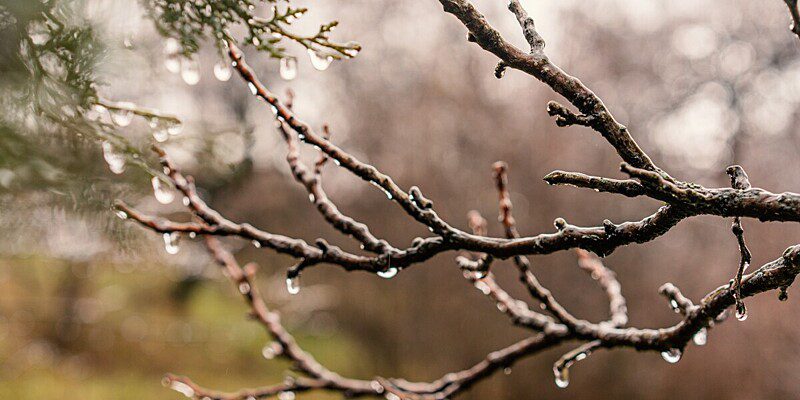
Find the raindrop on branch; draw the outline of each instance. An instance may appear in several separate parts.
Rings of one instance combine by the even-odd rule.
[[[317,51],[308,48],[308,52],[311,63],[314,68],[320,71],[323,71],[327,69],[333,61],[333,57]]]
[[[738,302],[740,303],[736,305],[736,311],[735,315],[737,320],[740,321],[745,321],[748,317],[748,313],[745,304],[742,302]]]
[[[707,329],[705,328],[701,328],[698,332],[693,335],[693,341],[695,345],[702,346],[706,345],[707,341]]]
[[[672,364],[676,363],[681,360],[682,353],[680,349],[673,348],[673,349],[668,350],[661,353],[662,358],[669,363],[673,363]]]
[[[183,130],[183,125],[179,122],[175,122],[168,125],[166,130],[169,135],[174,136],[181,134]]]
[[[395,267],[391,267],[387,269],[382,271],[378,271],[377,274],[380,277],[386,279],[390,279],[397,275],[399,271],[399,269]]]
[[[277,342],[271,342],[262,348],[262,355],[265,359],[270,360],[274,358],[282,353],[283,349],[281,344]]]
[[[181,77],[186,84],[191,85],[196,85],[200,80],[200,71],[199,64],[196,60],[192,59],[183,59],[180,64],[180,71]]]
[[[132,110],[126,109],[111,109],[110,112],[110,116],[113,123],[121,127],[125,127],[129,125],[132,121],[134,114]]]
[[[152,186],[154,191],[154,195],[157,201],[162,204],[170,204],[174,199],[174,194],[170,188],[157,177],[153,177],[151,180]]]
[[[257,87],[251,82],[248,82],[248,87],[252,95],[257,95],[258,93]]]
[[[278,393],[278,397],[277,395],[278,400],[294,400],[296,397],[294,392],[290,391],[285,391]]]
[[[297,60],[292,57],[287,57],[285,58],[281,58],[280,62],[280,66],[279,70],[281,78],[288,81],[294,79],[297,75]]]
[[[569,368],[564,368],[554,367],[553,369],[554,373],[555,381],[556,386],[560,388],[564,388],[568,387],[569,383]]]
[[[123,220],[125,220],[129,217],[128,216],[126,212],[121,210],[117,210],[115,213],[117,217],[118,217]]]
[[[176,54],[172,54],[174,55],[169,55],[164,58],[164,65],[167,70],[171,73],[175,74],[180,72],[181,68],[181,58]]]
[[[300,287],[299,276],[296,276],[291,278],[287,278],[286,281],[287,290],[290,294],[295,295],[293,294],[298,294],[300,290]]]
[[[244,295],[246,295],[250,293],[251,289],[251,287],[249,283],[247,282],[243,282],[239,284],[238,288],[240,293]]]
[[[214,76],[220,81],[228,81],[232,75],[232,71],[229,64],[225,60],[221,60],[214,65]]]
[[[193,398],[196,392],[188,385],[182,382],[174,381],[170,383],[170,388],[180,393],[189,398]]]
[[[124,155],[116,151],[113,145],[107,141],[102,142],[103,156],[110,169],[112,173],[116,174],[120,174],[124,172],[125,168],[125,159]]]
[[[163,238],[165,245],[165,249],[168,254],[173,255],[178,253],[179,249],[178,243],[180,238],[179,232],[169,232],[163,234]]]
[[[164,142],[169,139],[169,134],[166,129],[162,128],[156,128],[152,133],[154,139],[158,142]]]

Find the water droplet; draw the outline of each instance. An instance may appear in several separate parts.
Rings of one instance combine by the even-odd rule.
[[[251,82],[248,82],[248,87],[252,95],[257,95],[258,93],[257,87]]]
[[[229,64],[226,61],[222,60],[215,64],[213,69],[214,75],[219,81],[228,81],[232,75],[232,71]]]
[[[163,54],[174,54],[179,52],[180,50],[180,44],[177,39],[173,38],[167,38],[164,42]]]
[[[705,328],[701,328],[693,337],[693,341],[695,345],[702,346],[706,345],[707,341],[707,329]]]
[[[180,71],[181,77],[186,84],[191,85],[196,85],[200,80],[200,71],[199,64],[196,60],[192,59],[183,59],[180,64]]]
[[[271,342],[262,348],[262,355],[265,359],[270,360],[274,358],[282,353],[283,349],[281,344],[277,342]]]
[[[115,213],[117,217],[118,217],[123,220],[126,220],[128,217],[127,213],[121,210],[117,210]]]
[[[675,313],[680,313],[680,311],[681,311],[678,303],[675,299],[671,299],[670,302],[670,306]]]
[[[167,70],[171,73],[179,73],[181,70],[181,61],[180,57],[176,54],[165,56],[164,61],[164,65]]]
[[[183,130],[183,124],[179,123],[172,123],[168,125],[166,130],[169,135],[175,136],[181,134]]]
[[[103,156],[110,169],[112,173],[116,174],[120,174],[124,172],[125,168],[125,157],[121,153],[117,152],[113,145],[109,142],[105,141],[102,144]]]
[[[508,367],[507,367],[503,369],[503,373],[506,375],[510,375],[512,372],[512,368]]]
[[[167,204],[171,203],[174,199],[174,194],[168,185],[164,184],[158,177],[153,177],[151,180],[152,186],[154,191],[154,195],[158,202],[162,204]]]
[[[387,393],[385,396],[386,400],[401,400],[401,398],[397,395],[393,393]]]
[[[278,393],[278,397],[277,395],[278,400],[294,400],[296,396],[294,392],[290,391],[285,391]]]
[[[674,348],[669,350],[661,352],[661,355],[663,359],[669,363],[673,364],[678,362],[681,358],[682,354],[681,350]]]
[[[252,240],[252,242],[253,246],[257,248],[261,248],[262,246],[262,244],[257,240]]]
[[[748,317],[748,313],[746,307],[743,303],[739,303],[736,307],[736,311],[735,315],[737,320],[741,321],[745,321]]]
[[[238,287],[238,289],[241,294],[246,295],[250,293],[251,289],[251,287],[249,283],[247,282],[241,282]]]
[[[380,277],[386,279],[390,279],[397,275],[399,271],[399,269],[395,267],[391,267],[383,271],[378,271],[377,274]]]
[[[110,116],[113,123],[121,127],[125,127],[129,125],[132,121],[134,115],[133,111],[126,109],[111,109],[110,112]]]
[[[189,237],[193,239],[195,238],[197,234],[194,232],[189,232]]]
[[[311,203],[314,203],[316,199],[314,195],[315,194],[310,194],[309,193],[308,198]]]
[[[169,232],[163,234],[163,238],[165,245],[165,249],[168,254],[173,255],[178,253],[179,249],[178,243],[180,238],[179,232]]]
[[[291,295],[298,294],[300,290],[299,276],[295,276],[297,277],[287,278],[286,281],[287,290]]]
[[[569,368],[560,368],[556,366],[553,369],[555,378],[555,382],[556,386],[562,389],[568,387],[569,383]]]
[[[310,58],[312,66],[319,71],[323,71],[327,69],[333,61],[333,57],[317,51],[308,48],[309,59]]]
[[[188,385],[182,382],[176,381],[171,381],[170,388],[180,393],[189,398],[194,397],[195,393],[194,389],[193,389]]]
[[[168,131],[166,129],[160,128],[158,129],[153,130],[152,134],[154,139],[158,142],[165,142],[169,137]]]
[[[370,386],[375,392],[379,394],[384,392],[386,390],[385,389],[381,383],[376,380],[374,380],[370,382]]]
[[[182,199],[182,203],[183,205],[188,207],[191,203],[189,197],[185,196]]]
[[[280,60],[280,66],[279,70],[281,78],[288,81],[294,79],[297,75],[297,60],[292,57],[287,57]]]

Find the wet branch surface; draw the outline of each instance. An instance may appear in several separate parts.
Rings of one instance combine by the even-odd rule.
[[[235,69],[251,91],[272,112],[287,149],[286,161],[294,179],[307,190],[310,202],[332,228],[361,244],[364,254],[345,251],[321,238],[311,243],[228,219],[203,201],[190,176],[184,176],[163,150],[155,148],[169,181],[184,197],[192,222],[178,222],[141,212],[119,200],[115,207],[128,218],[153,231],[166,235],[185,233],[201,236],[209,252],[250,308],[250,314],[273,341],[274,356],[289,360],[298,376],[264,387],[223,393],[203,388],[185,377],[167,375],[164,383],[194,399],[245,399],[274,397],[283,393],[322,390],[341,392],[346,397],[383,396],[389,399],[444,399],[456,396],[492,374],[545,349],[570,341],[577,346],[555,362],[553,369],[558,387],[569,385],[569,367],[599,349],[625,347],[645,351],[659,351],[668,362],[677,362],[690,341],[704,345],[708,330],[724,320],[730,307],[735,306],[740,321],[746,316],[743,299],[768,291],[779,290],[781,300],[800,271],[800,245],[790,246],[781,256],[745,275],[751,256],[745,242],[741,218],[800,222],[800,195],[788,192],[774,193],[751,186],[742,166],[730,166],[731,188],[710,188],[678,180],[656,165],[635,141],[629,129],[617,121],[599,97],[585,85],[550,61],[545,52],[545,41],[536,30],[535,24],[518,0],[509,1],[509,10],[518,22],[530,49],[526,52],[509,43],[468,0],[439,0],[445,12],[454,16],[469,32],[468,39],[498,58],[498,78],[508,67],[531,75],[568,101],[576,111],[552,100],[546,107],[558,126],[581,125],[596,131],[614,148],[622,161],[621,170],[629,179],[592,176],[577,172],[554,171],[543,178],[548,184],[576,186],[630,197],[647,197],[667,203],[642,220],[617,223],[605,220],[596,227],[577,227],[560,218],[554,219],[555,231],[521,238],[512,214],[513,206],[509,193],[508,165],[498,161],[493,167],[503,237],[487,237],[487,221],[475,211],[468,214],[469,232],[456,227],[436,214],[434,203],[415,186],[404,189],[376,166],[365,163],[333,143],[328,126],[317,132],[291,110],[292,94],[282,100],[263,84],[246,62],[241,51],[231,42],[226,46]],[[288,290],[297,293],[301,273],[317,265],[333,265],[348,271],[361,271],[389,278],[444,252],[455,252],[460,273],[517,326],[531,332],[527,338],[490,353],[469,368],[445,374],[432,382],[411,382],[398,378],[353,379],[330,371],[302,349],[282,325],[278,314],[267,307],[257,287],[255,263],[241,267],[232,253],[218,240],[226,235],[252,241],[256,246],[294,257],[298,262],[287,270]],[[701,214],[733,218],[732,230],[740,249],[740,263],[733,278],[695,303],[669,282],[659,290],[682,320],[664,329],[628,327],[627,305],[618,276],[599,259],[623,245],[648,242],[660,237],[681,221]],[[328,160],[379,189],[412,219],[429,229],[432,236],[415,239],[410,247],[397,247],[373,234],[368,226],[342,213],[322,188],[322,168]],[[595,323],[569,312],[537,278],[529,256],[574,249],[578,265],[608,297],[609,314]],[[510,258],[529,297],[525,300],[513,298],[494,278],[493,265]],[[320,156],[312,167],[299,158],[299,146],[315,146]],[[797,2],[786,0],[795,23],[793,30],[799,37]]]

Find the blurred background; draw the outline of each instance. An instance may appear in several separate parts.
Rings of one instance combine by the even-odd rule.
[[[99,142],[73,120],[70,105],[26,86],[30,67],[19,36],[27,32],[33,42],[45,41],[25,0],[0,1],[0,84],[3,88],[0,160],[0,398],[169,399],[183,396],[160,386],[164,372],[189,375],[202,386],[231,390],[281,381],[288,364],[261,356],[269,341],[259,327],[245,318],[246,308],[235,289],[210,262],[200,243],[184,238],[176,255],[167,254],[160,236],[114,216],[112,200],[120,198],[143,210],[179,219],[188,217],[179,201],[164,206],[154,199],[147,171],[137,163],[155,165],[145,148],[154,141],[147,120],[117,115],[115,133],[143,152],[122,174],[110,173]],[[514,213],[522,234],[550,232],[556,216],[576,225],[598,225],[605,217],[615,222],[641,219],[659,207],[658,202],[546,185],[541,178],[555,168],[619,178],[617,154],[597,133],[582,127],[557,128],[544,109],[548,100],[561,98],[529,76],[511,69],[500,81],[492,75],[497,59],[465,40],[465,29],[435,1],[364,0],[321,2],[297,0],[291,4],[311,7],[296,29],[309,29],[336,18],[341,23],[333,36],[340,41],[357,40],[364,48],[354,60],[336,61],[325,72],[314,69],[300,46],[287,48],[298,56],[298,76],[289,82],[280,77],[278,60],[250,51],[248,61],[276,94],[293,89],[297,114],[316,127],[329,123],[335,143],[393,176],[402,188],[418,185],[447,220],[466,230],[466,212],[478,209],[490,222],[490,234],[501,236],[491,169],[493,161],[508,161]],[[593,2],[525,0],[554,62],[593,88],[657,163],[677,178],[711,186],[728,186],[725,166],[742,163],[754,185],[773,191],[800,191],[800,42],[788,31],[789,17],[783,1],[705,0],[686,1],[598,0]],[[62,39],[73,51],[68,72],[44,60],[38,67],[64,78],[51,81],[98,92],[105,99],[131,102],[181,118],[183,129],[162,144],[184,171],[195,176],[207,202],[231,219],[311,241],[318,237],[357,252],[353,242],[338,235],[322,220],[287,171],[284,145],[268,111],[236,76],[222,82],[212,70],[221,57],[212,44],[197,53],[198,70],[171,72],[164,41],[138,1],[75,0],[57,15],[82,29]],[[450,252],[388,280],[323,265],[305,272],[301,292],[289,298],[283,277],[292,260],[236,240],[227,241],[241,262],[259,262],[262,291],[303,346],[327,366],[345,376],[368,378],[377,375],[427,381],[478,362],[486,353],[526,336],[460,275]],[[800,328],[794,321],[800,310],[793,287],[786,303],[769,293],[747,301],[750,317],[743,323],[732,319],[710,331],[706,347],[689,346],[679,364],[668,364],[656,353],[627,350],[599,351],[573,367],[570,386],[559,390],[553,382],[552,364],[570,345],[531,357],[475,386],[463,399],[592,398],[792,398],[800,396]],[[633,327],[663,327],[679,321],[656,289],[671,281],[695,301],[733,276],[739,260],[729,219],[701,216],[684,222],[654,242],[621,248],[604,260],[621,280]],[[401,247],[428,233],[377,190],[331,164],[323,172],[324,187],[343,212],[369,224],[374,233]],[[531,258],[539,278],[578,316],[597,321],[607,317],[606,297],[577,267],[575,253],[567,252]],[[743,221],[756,266],[776,258],[800,236],[797,224]],[[522,34],[502,1],[475,0],[475,4],[508,39],[524,48]],[[520,298],[527,298],[508,262],[498,262],[493,269],[506,288]],[[32,116],[28,103],[50,104],[51,121]],[[298,398],[329,398],[317,393]]]

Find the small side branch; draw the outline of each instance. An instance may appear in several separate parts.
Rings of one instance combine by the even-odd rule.
[[[743,273],[748,267],[751,261],[751,254],[745,242],[744,235],[744,231],[741,222],[741,218],[736,216],[732,224],[732,233],[735,235],[740,252],[740,264],[733,283],[734,289],[735,306],[737,319],[743,322],[747,317],[747,309],[741,297],[741,284]],[[746,190],[752,188],[748,176],[742,167],[738,165],[734,165],[727,168],[726,171],[730,178],[732,188],[740,190]]]

